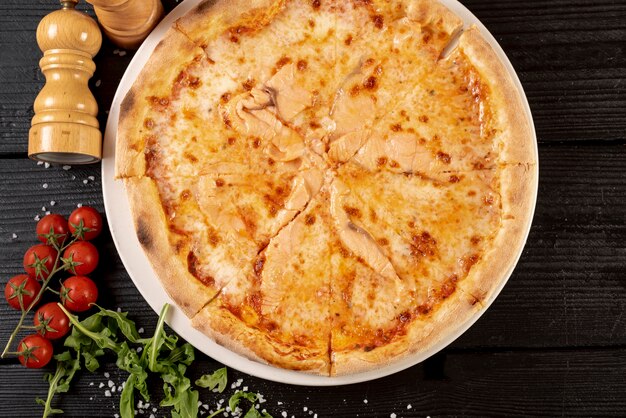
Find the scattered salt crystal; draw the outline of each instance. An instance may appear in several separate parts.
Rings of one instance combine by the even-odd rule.
[[[87,178],[86,180],[85,178],[83,181],[83,184],[87,184],[88,182]]]
[[[100,79],[95,82],[95,87],[99,87],[101,85],[101,81]]]
[[[111,392],[110,390],[106,390],[105,393],[105,397],[111,397]]]
[[[76,178],[75,174],[74,176],[73,174],[71,177],[71,180],[75,180]]]
[[[138,329],[138,333],[142,334],[143,332],[144,334],[144,329],[145,328],[141,327]]]
[[[137,407],[140,409],[144,408],[143,407],[143,403],[141,399],[140,399],[137,404]]]
[[[278,406],[283,405],[283,402],[279,402],[281,401],[277,402],[277,405],[280,405]]]
[[[126,55],[128,53],[125,51],[120,51],[119,53],[119,57],[120,55],[121,57]]]
[[[108,387],[110,388],[114,386],[114,382],[111,380],[109,380],[108,383]]]
[[[46,215],[50,215],[51,212],[50,211],[46,211],[45,214]]]
[[[107,372],[105,372],[104,375],[104,377],[108,379],[110,376],[111,375]]]
[[[46,211],[46,207],[44,206],[43,205],[41,210],[44,212]]]
[[[12,239],[17,239],[18,237],[19,236],[15,233],[12,234]]]
[[[206,410],[210,409],[209,408],[209,405],[206,404],[202,404],[202,407]]]
[[[101,382],[98,387],[101,388],[103,388],[105,386],[104,383]]]
[[[313,411],[311,410],[309,410],[309,415],[312,415],[313,413]]]
[[[408,410],[412,409],[412,405],[410,404],[407,405],[407,410]]]
[[[93,399],[93,397],[90,397],[89,400],[92,401]]]
[[[113,49],[113,54],[117,54],[121,51],[119,49],[115,49],[114,51]]]
[[[367,404],[368,402],[367,398],[366,400],[365,398],[363,401],[364,404]]]
[[[88,179],[92,181],[95,181],[95,176],[88,176]]]
[[[116,414],[114,414],[114,418],[119,418],[119,416],[116,412]]]
[[[49,188],[48,187],[48,185],[49,184],[45,183],[41,186],[45,189]]]
[[[119,307],[115,310],[119,313],[121,313],[121,308]]]
[[[154,414],[150,414],[149,418],[155,418],[155,415]]]
[[[71,169],[71,166],[69,165],[63,165],[62,168],[63,170],[67,171]]]
[[[286,418],[288,415],[286,411],[282,411],[281,416],[282,414],[282,417]]]
[[[244,392],[247,392],[248,390],[248,386],[244,386],[243,389]]]
[[[40,220],[40,216],[38,215],[37,214],[34,218],[35,221],[39,221]]]
[[[117,391],[121,393],[123,389],[123,387],[124,386],[120,385],[117,387]]]
[[[112,387],[111,388],[111,392],[114,393],[116,392],[116,387],[114,386]]]
[[[156,406],[155,408],[154,406],[152,409],[153,412],[156,412],[157,410]]]
[[[305,405],[303,408],[304,413],[305,411],[306,413],[308,409]]]
[[[141,353],[142,349],[142,347],[138,347],[137,349],[137,353]]]
[[[38,161],[37,164],[38,166],[43,165],[43,161]]]
[[[394,413],[391,413],[390,416],[390,418],[395,418],[398,416]]]
[[[46,162],[45,161],[44,166],[46,169],[50,167],[50,163]]]
[[[90,386],[94,386],[94,382],[90,382],[89,385]]]
[[[316,414],[314,414],[313,418],[318,418],[318,415]]]
[[[82,203],[78,203],[76,206],[79,208],[83,206],[83,204]]]
[[[56,201],[52,200],[51,202],[50,200],[50,205],[53,206],[57,205],[56,204]]]

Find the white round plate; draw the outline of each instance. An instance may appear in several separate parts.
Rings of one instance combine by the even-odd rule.
[[[115,144],[120,104],[154,49],[172,23],[196,6],[201,0],[186,0],[169,13],[144,42],[135,55],[121,80],[111,107],[105,132],[102,167],[102,183],[106,213],[111,233],[121,259],[137,288],[155,312],[159,312],[165,302],[176,306],[162,287],[140,245],[136,236],[127,198],[122,181],[114,179]],[[421,362],[446,347],[474,324],[499,293],[512,272],[512,268],[490,300],[485,301],[486,307],[468,321],[454,334],[449,336],[427,351],[402,360],[380,369],[346,376],[332,377],[316,376],[304,373],[282,369],[252,361],[221,346],[191,326],[190,321],[178,308],[171,309],[167,322],[173,330],[199,350],[225,365],[254,376],[274,381],[298,385],[325,386],[348,384],[372,380],[398,372]],[[528,117],[532,125],[532,116],[522,86],[513,68],[505,54],[494,38],[474,15],[456,0],[441,0],[441,2],[462,18],[466,26],[473,24],[477,26],[505,64],[520,92]],[[536,200],[537,183],[534,187]],[[521,253],[520,249],[520,254],[516,254],[516,263]],[[535,155],[537,155],[536,142],[535,138]],[[534,125],[532,131],[534,136]]]

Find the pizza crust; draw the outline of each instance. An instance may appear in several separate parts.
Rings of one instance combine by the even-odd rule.
[[[138,239],[162,284],[169,295],[188,317],[192,317],[215,296],[216,291],[204,285],[189,272],[187,267],[177,255],[176,249],[169,243],[169,230],[155,181],[147,177],[140,178],[128,178],[124,180]]]
[[[315,350],[310,348],[294,345],[287,346],[274,339],[266,332],[248,326],[226,309],[219,307],[219,297],[203,308],[197,315],[192,318],[192,326],[213,339],[219,344],[233,351],[254,361],[279,367],[320,375],[329,375],[330,369],[329,348],[325,347]]]
[[[150,96],[161,97],[168,97],[171,93],[172,85],[182,70],[195,58],[204,55],[203,50],[195,45],[184,35],[175,29],[171,27],[157,46],[144,67],[121,103],[116,142],[116,178],[139,177],[146,175],[146,163],[144,154],[146,129],[144,123],[150,108],[146,98]]]
[[[391,343],[366,352],[361,349],[347,352],[332,352],[331,356],[332,362],[331,376],[345,375],[368,371],[384,367],[413,355],[431,350],[435,345],[439,344],[450,335],[458,333],[484,306],[473,297],[458,289],[451,296],[441,303],[435,311],[429,314],[421,316],[411,323],[405,336]]]
[[[510,164],[537,164],[537,156],[533,131],[520,95],[507,69],[490,45],[484,38],[476,26],[472,26],[461,34],[458,47],[480,74],[481,82],[487,84],[489,88],[488,100],[495,115],[497,126],[506,127],[504,131],[499,133],[502,146],[500,150],[500,162]]]
[[[521,254],[533,217],[538,179],[537,165],[525,164],[510,164],[499,168],[500,176],[502,215],[501,225],[492,242],[490,248],[473,267],[466,278],[461,282],[460,287],[477,298],[482,303],[488,306],[499,292],[512,272],[517,262],[517,255]]]

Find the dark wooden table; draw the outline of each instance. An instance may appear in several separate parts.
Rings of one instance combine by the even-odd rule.
[[[528,244],[511,279],[493,306],[471,329],[449,347],[423,363],[395,375],[367,383],[331,388],[312,388],[273,383],[230,370],[231,381],[241,378],[249,390],[261,392],[269,400],[263,405],[277,418],[285,411],[288,416],[341,416],[419,417],[449,415],[626,416],[626,149],[626,2],[622,0],[562,0],[540,1],[502,0],[464,0],[465,5],[481,19],[502,45],[518,72],[530,102],[537,128],[541,171],[538,206]],[[67,214],[80,203],[103,209],[99,165],[77,168],[46,167],[25,159],[33,102],[44,81],[37,64],[41,56],[35,41],[35,28],[42,17],[57,6],[54,0],[1,0],[0,5],[0,285],[21,271],[22,254],[34,242],[35,216],[44,214],[41,208]],[[96,275],[102,294],[100,300],[108,307],[120,307],[150,333],[157,317],[132,284],[119,259],[108,232],[98,240],[103,259]],[[112,380],[118,385],[127,377],[109,361],[96,373],[81,372],[70,391],[58,400],[67,417],[111,417],[117,412],[118,393],[107,398],[99,384]],[[0,360],[0,417],[39,417],[41,410],[34,397],[45,397],[47,386],[42,380],[43,371],[24,370],[15,359]],[[104,126],[112,97],[133,52],[120,56],[116,47],[106,41],[96,58],[97,70],[90,84],[100,106],[100,124]],[[19,315],[0,302],[0,341],[5,342]],[[193,376],[214,370],[220,363],[200,354]],[[211,405],[225,397],[202,390],[200,400]],[[158,402],[161,389],[155,383],[150,389]],[[176,3],[172,0],[164,2],[169,11]],[[163,409],[154,415],[169,416]]]

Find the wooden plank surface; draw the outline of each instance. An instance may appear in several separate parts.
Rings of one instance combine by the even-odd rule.
[[[529,240],[516,271],[495,303],[471,329],[441,353],[423,363],[398,374],[372,382],[335,388],[306,388],[273,383],[230,370],[232,380],[242,378],[250,390],[262,392],[268,400],[266,408],[276,416],[305,416],[368,417],[481,416],[626,416],[626,278],[626,86],[626,1],[592,0],[521,1],[511,0],[464,0],[464,4],[482,20],[502,45],[522,80],[534,114],[540,146],[540,183],[538,207]],[[103,209],[99,167],[46,168],[24,159],[33,101],[44,81],[37,64],[41,56],[35,42],[35,29],[42,16],[58,7],[53,0],[3,0],[0,4],[0,283],[21,270],[22,253],[34,242],[35,217],[48,210],[67,214],[80,203]],[[143,300],[125,272],[107,230],[97,241],[103,260],[94,277],[108,306],[125,309],[149,334],[157,317]],[[0,417],[38,417],[41,413],[33,398],[46,395],[41,371],[25,371],[12,359],[0,360]],[[118,397],[104,397],[105,370],[117,385],[126,378],[108,361],[97,374],[81,374],[70,393],[63,396],[59,406],[66,410],[65,417],[102,417],[117,414]],[[96,58],[97,70],[90,84],[100,106],[99,120],[103,126],[119,79],[133,56],[131,52],[121,57],[107,40]],[[5,341],[18,315],[0,303],[0,341]],[[207,373],[221,365],[201,354],[193,373]],[[211,404],[224,397],[202,391],[201,400]],[[152,381],[151,392],[158,395],[162,390]],[[163,2],[169,11],[177,1],[168,0]],[[161,409],[155,416],[167,416]]]

